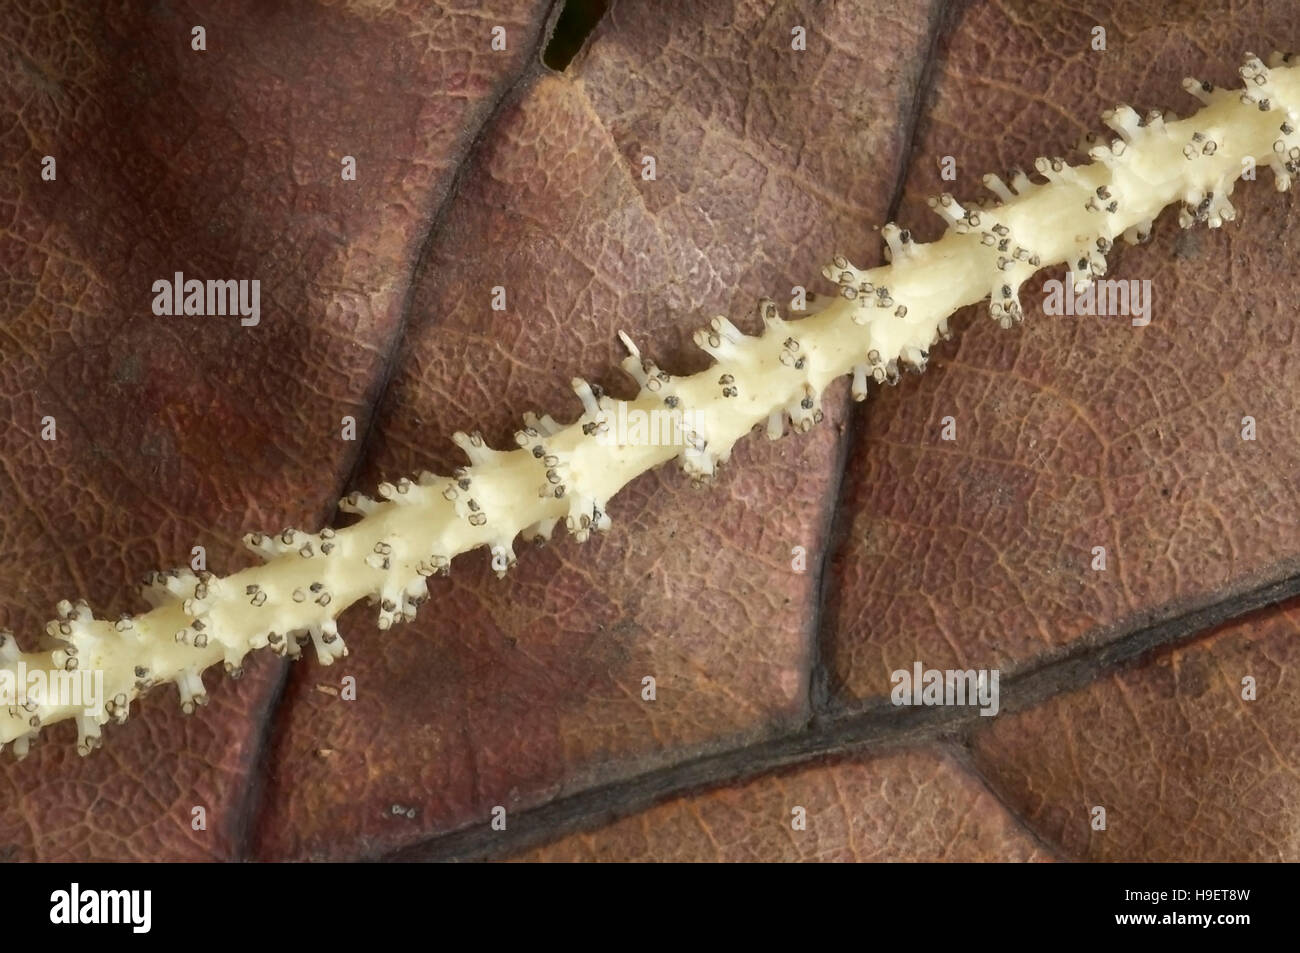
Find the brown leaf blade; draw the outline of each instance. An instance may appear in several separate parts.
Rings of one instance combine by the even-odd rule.
[[[59,599],[85,597],[102,616],[139,608],[131,587],[146,571],[189,562],[193,545],[203,545],[213,570],[246,565],[240,533],[324,522],[353,465],[354,445],[339,439],[345,414],[365,421],[401,318],[406,284],[424,234],[476,125],[519,70],[546,11],[545,4],[500,4],[496,12],[516,37],[515,53],[494,54],[481,18],[404,5],[232,2],[191,13],[139,4],[110,16],[97,4],[71,4],[55,18],[44,4],[10,5],[2,50],[5,175],[0,190],[7,226],[0,245],[5,291],[0,310],[5,429],[0,437],[4,619],[29,649]],[[261,659],[243,684],[208,675],[213,709],[184,722],[171,687],[146,701],[126,726],[105,732],[112,752],[82,761],[72,750],[72,723],[56,725],[27,762],[2,766],[10,787],[0,824],[14,859],[222,859],[239,853],[245,805],[280,668]],[[153,283],[181,271],[191,278],[260,280],[260,324],[244,328],[238,316],[160,317],[152,313]],[[206,52],[190,48],[196,19],[206,30]],[[58,440],[40,440],[41,419],[55,417]],[[358,159],[357,180],[342,180],[342,159]],[[57,161],[54,181],[39,177],[44,154]],[[207,830],[192,827],[195,806],[207,810]]]
[[[887,211],[888,193],[879,187],[899,164],[907,105],[927,43],[925,5],[887,28],[887,54],[873,59],[851,42],[814,57],[790,50],[792,25],[811,22],[796,5],[716,4],[685,6],[667,18],[653,5],[618,5],[568,72],[540,78],[508,107],[485,140],[428,258],[363,483],[425,469],[446,473],[459,463],[448,438],[456,430],[481,430],[491,446],[505,446],[530,407],[569,420],[578,410],[567,381],[588,375],[615,392],[624,391],[617,331],[626,329],[649,357],[676,374],[706,367],[704,355],[686,346],[692,329],[722,310],[753,331],[755,299],[816,275],[836,236],[860,234]],[[760,436],[742,443],[719,485],[702,495],[671,469],[642,477],[612,502],[613,531],[581,546],[561,536],[547,550],[522,552],[517,571],[498,584],[480,553],[467,557],[408,631],[390,634],[382,649],[348,659],[360,689],[350,709],[312,690],[316,674],[299,670],[290,682],[257,851],[265,858],[375,856],[488,817],[494,806],[512,812],[574,790],[798,726],[806,716],[817,590],[815,574],[834,478],[843,389],[827,405],[830,427],[768,445]],[[844,6],[825,28],[865,41],[867,25]],[[795,545],[813,554],[810,573],[791,569]],[[888,84],[892,97],[876,101],[853,91]],[[507,310],[491,310],[491,289],[507,288]],[[656,699],[643,700],[644,678],[656,678]],[[646,155],[655,157],[656,177],[642,178]],[[313,754],[323,738],[335,754],[324,760]]]

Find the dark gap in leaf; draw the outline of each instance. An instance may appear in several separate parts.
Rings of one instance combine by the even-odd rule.
[[[564,71],[583,46],[587,38],[605,14],[609,0],[566,0],[555,27],[542,56],[544,65],[555,71]]]

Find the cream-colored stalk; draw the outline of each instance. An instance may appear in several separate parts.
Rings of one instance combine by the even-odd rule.
[[[988,175],[984,183],[1001,201],[988,207],[962,206],[945,194],[930,203],[951,225],[940,241],[920,245],[892,224],[883,229],[891,264],[861,271],[839,256],[824,271],[840,288],[840,296],[818,313],[787,323],[771,301],[760,302],[763,335],[745,336],[723,317],[695,337],[716,362],[711,370],[675,379],[642,360],[630,340],[624,366],[642,387],[635,399],[621,403],[575,380],[584,413],[572,425],[528,417],[511,451],[491,450],[477,436],[455,435],[471,464],[449,477],[428,475],[379,487],[380,502],[355,494],[341,506],[364,517],[345,529],[246,537],[265,562],[223,578],[186,572],[160,574],[145,588],[152,610],[117,621],[94,620],[84,604],[61,603],[44,652],[20,653],[9,635],[0,646],[0,666],[16,680],[18,671],[103,671],[106,711],[95,716],[43,697],[0,711],[0,741],[13,741],[20,757],[41,725],[71,717],[78,719],[82,754],[97,746],[102,722],[125,719],[131,701],[154,684],[175,682],[185,711],[205,701],[201,672],[219,662],[235,674],[250,650],[267,647],[294,657],[309,639],[324,665],[347,653],[333,620],[362,597],[378,600],[380,628],[413,617],[430,575],[446,571],[452,557],[481,545],[490,547],[498,573],[510,568],[514,537],[547,537],[560,522],[581,540],[608,527],[607,502],[636,475],[677,456],[694,480],[708,480],[739,438],[759,424],[775,439],[790,425],[803,432],[820,419],[819,396],[833,379],[852,373],[854,397],[865,398],[868,379],[893,383],[900,368],[920,368],[953,311],[992,296],[991,314],[1006,327],[1020,320],[1017,288],[1039,268],[1066,262],[1077,285],[1101,274],[1113,239],[1142,239],[1163,207],[1180,202],[1184,227],[1200,220],[1214,227],[1234,217],[1228,198],[1236,179],[1256,164],[1271,167],[1279,189],[1287,189],[1300,161],[1300,140],[1289,104],[1300,104],[1300,72],[1276,53],[1270,70],[1252,56],[1241,69],[1246,91],[1215,90],[1191,79],[1183,83],[1205,106],[1186,120],[1153,113],[1144,119],[1123,105],[1102,117],[1119,138],[1091,146],[1089,163],[1072,167],[1059,159],[1041,158],[1034,163],[1042,183],[1016,172],[1009,183]],[[689,423],[686,446],[620,442],[622,413],[678,410]]]

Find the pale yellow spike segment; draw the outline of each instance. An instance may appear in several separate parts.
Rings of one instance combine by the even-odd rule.
[[[673,379],[648,363],[637,377],[642,391],[631,401],[614,400],[575,380],[585,413],[571,426],[529,416],[515,451],[491,451],[476,434],[456,436],[472,463],[452,477],[424,476],[381,486],[381,502],[354,495],[344,509],[365,515],[348,528],[255,539],[251,545],[268,561],[225,577],[175,577],[155,589],[156,608],[119,623],[91,619],[85,608],[63,605],[49,632],[61,648],[20,654],[9,639],[0,638],[0,679],[18,680],[18,668],[46,673],[70,669],[102,671],[109,710],[89,717],[75,706],[35,703],[0,711],[0,738],[21,753],[40,726],[68,718],[79,720],[82,754],[94,749],[102,723],[124,716],[131,700],[163,680],[175,682],[188,709],[203,702],[200,672],[219,662],[236,671],[250,650],[267,646],[296,655],[292,633],[307,633],[325,664],[345,653],[333,623],[344,609],[366,596],[379,601],[381,628],[410,617],[425,594],[425,576],[444,571],[454,556],[486,544],[500,573],[513,562],[512,542],[521,532],[547,535],[557,520],[582,539],[607,525],[606,502],[636,476],[679,455],[690,475],[707,480],[735,442],[758,425],[779,436],[783,414],[800,430],[821,419],[816,400],[831,381],[852,372],[855,396],[863,396],[865,379],[893,379],[899,362],[918,366],[954,311],[989,297],[1006,324],[1017,316],[1013,290],[1040,268],[1065,262],[1085,281],[1116,237],[1143,233],[1166,205],[1185,202],[1184,225],[1198,219],[1217,225],[1233,216],[1227,197],[1249,158],[1274,170],[1279,188],[1287,188],[1300,156],[1291,104],[1300,104],[1300,73],[1275,56],[1272,70],[1250,57],[1242,71],[1247,90],[1196,91],[1206,105],[1191,117],[1173,122],[1154,114],[1140,127],[1130,109],[1115,110],[1106,117],[1122,138],[1092,148],[1093,162],[1074,167],[1046,158],[1034,166],[1048,182],[1034,185],[1021,174],[989,184],[1003,204],[968,208],[946,197],[935,208],[953,224],[939,241],[919,245],[897,227],[889,229],[891,264],[862,272],[840,259],[827,268],[842,284],[842,296],[799,321],[783,321],[769,302],[760,306],[766,329],[760,337],[742,336],[723,318],[696,337],[717,362],[708,371]],[[626,441],[618,421],[667,407],[691,412],[686,446]]]

